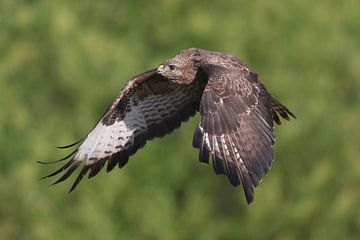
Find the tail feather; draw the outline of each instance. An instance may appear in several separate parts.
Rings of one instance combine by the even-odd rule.
[[[279,125],[281,125],[281,122],[279,117],[278,114],[284,119],[289,121],[290,119],[289,115],[290,116],[294,118],[296,118],[296,117],[287,107],[282,104],[277,100],[273,97],[272,98],[272,106],[273,118],[275,122]]]

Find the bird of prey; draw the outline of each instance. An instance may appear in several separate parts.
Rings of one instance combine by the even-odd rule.
[[[121,169],[128,161],[129,157],[145,145],[148,140],[163,136],[171,132],[199,111],[202,118],[196,127],[192,146],[199,149],[199,161],[208,163],[211,158],[215,173],[226,175],[233,186],[242,185],[248,204],[253,201],[254,189],[271,166],[274,159],[274,123],[281,124],[279,115],[288,121],[290,116],[295,117],[288,109],[271,95],[260,81],[258,74],[248,68],[243,61],[236,57],[226,53],[210,51],[196,48],[191,48],[180,52],[174,57],[165,61],[157,68],[137,75],[130,79],[89,134],[83,139],[73,144],[59,148],[78,146],[71,154],[60,160],[40,163],[52,163],[69,159],[66,164],[54,172],[44,177],[50,177],[65,172],[54,184],[64,181],[77,169],[81,169],[70,190],[74,190],[85,174],[89,171],[88,178],[94,177],[107,164],[106,170],[111,171],[117,164]]]

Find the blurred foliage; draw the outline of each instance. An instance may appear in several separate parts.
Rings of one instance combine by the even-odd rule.
[[[271,239],[360,239],[360,130],[358,126],[360,121],[360,20],[358,0],[336,1],[238,1],[146,0],[72,1],[67,0],[39,1],[1,0],[0,5],[0,153],[0,239]],[[247,206],[241,188],[232,188],[224,176],[215,176],[211,167],[197,162],[197,151],[190,146],[198,115],[168,137],[150,142],[134,156],[125,168],[107,174],[103,171],[94,179],[83,181],[73,194],[66,194],[71,181],[49,188],[50,180],[37,180],[58,166],[39,166],[35,160],[52,160],[65,155],[67,151],[54,149],[53,145],[64,145],[82,137],[89,131],[116,94],[131,76],[156,66],[180,50],[191,47],[196,47],[229,52],[240,57],[259,72],[268,89],[294,112],[299,118],[277,128],[276,160],[272,169],[256,191],[255,202]]]

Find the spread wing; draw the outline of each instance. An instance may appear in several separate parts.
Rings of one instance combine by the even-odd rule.
[[[274,158],[274,154],[273,147],[275,140],[273,129],[272,97],[266,90],[264,86],[259,82],[257,74],[249,71],[246,67],[228,69],[223,67],[211,65],[208,65],[203,67],[209,78],[200,103],[201,120],[194,135],[193,146],[200,149],[199,154],[200,161],[208,163],[211,154],[214,170],[218,174],[226,174],[232,185],[236,186],[241,183],[248,203],[253,201],[254,187],[258,186],[260,180],[267,172],[271,165]]]
[[[155,69],[136,76],[130,80],[124,88],[118,95],[98,123],[82,142],[80,146],[71,154],[63,159],[71,158],[66,164],[56,171],[43,178],[50,177],[66,171],[54,184],[61,182],[68,178],[74,171],[82,165],[82,168],[70,190],[71,191],[76,187],[85,174],[89,171],[89,178],[95,176],[103,167],[107,161],[107,171],[111,171],[117,164],[122,167],[126,164],[130,155],[134,154],[137,150],[145,145],[146,141],[157,137],[161,137],[179,127],[182,122],[187,120],[198,111],[200,99],[205,85],[202,81],[194,81],[188,85],[181,85],[173,83],[167,79],[157,74]]]

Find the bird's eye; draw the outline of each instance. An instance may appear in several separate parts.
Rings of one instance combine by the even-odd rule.
[[[175,65],[169,65],[169,69],[171,70],[175,70]]]

